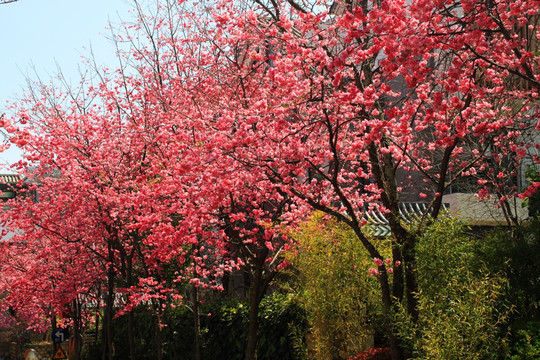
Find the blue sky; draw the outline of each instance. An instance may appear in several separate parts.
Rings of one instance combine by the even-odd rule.
[[[27,74],[31,79],[35,78],[34,69],[43,81],[47,81],[57,72],[57,64],[67,78],[71,78],[75,84],[78,77],[78,67],[81,63],[81,57],[89,54],[90,44],[98,63],[115,67],[115,56],[113,47],[105,37],[108,33],[108,21],[118,24],[120,19],[131,20],[129,11],[133,7],[128,0],[20,0],[13,3],[0,5],[0,113],[4,113],[6,100],[16,99],[25,85]],[[0,163],[11,163],[18,157],[15,152],[0,154]]]

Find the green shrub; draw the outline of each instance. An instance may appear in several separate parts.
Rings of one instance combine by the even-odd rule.
[[[302,354],[298,352],[299,341],[303,341],[307,328],[307,316],[305,310],[301,305],[294,297],[276,293],[271,296],[265,297],[262,302],[260,316],[260,326],[258,350],[258,359],[301,359]]]
[[[299,358],[295,346],[297,332],[305,333],[307,326],[305,311],[293,297],[276,293],[265,297],[261,303],[259,315],[260,322],[259,327],[258,360],[295,360]],[[248,305],[236,299],[225,299],[218,302],[208,302],[201,307],[201,324],[203,348],[203,359],[219,359],[242,360],[245,355],[245,348],[247,339]]]
[[[416,324],[406,317],[406,311],[396,311],[396,323],[407,352],[417,359],[508,359],[511,353],[514,359],[538,359],[538,333],[531,327],[524,329],[508,326],[515,319],[538,319],[540,299],[540,265],[538,261],[540,232],[538,222],[531,221],[523,227],[496,229],[472,229],[458,221],[445,218],[422,230],[418,236],[416,250],[419,287],[419,318]],[[292,283],[307,311],[310,324],[312,357],[319,359],[341,359],[352,347],[347,348],[349,343],[362,344],[364,338],[377,328],[377,321],[381,319],[378,294],[378,284],[365,274],[372,263],[365,251],[345,227],[317,214],[293,235],[299,245],[295,252],[289,255],[297,282]],[[378,242],[379,248],[385,249],[385,242]]]
[[[307,330],[306,312],[293,297],[275,293],[262,300],[260,314],[260,338],[258,352],[258,360],[301,360],[303,355],[299,351],[305,346],[304,335]],[[238,299],[219,298],[202,304],[200,309],[202,353],[202,359],[212,359],[243,360],[245,355],[248,308],[246,304]],[[195,358],[193,315],[185,306],[172,309],[168,309],[164,315],[163,323],[167,325],[162,330],[164,359],[191,360]],[[151,311],[143,306],[134,309],[137,357],[141,360],[153,360],[156,356],[155,331]],[[114,343],[116,359],[125,359],[129,352],[127,316],[123,316],[114,320]],[[101,358],[101,347],[99,342],[95,344],[85,344],[84,359]]]
[[[515,323],[512,330],[511,345],[512,355],[510,360],[535,360],[540,359],[540,321],[520,321]]]
[[[540,220],[532,220],[519,227],[496,229],[477,241],[476,250],[477,258],[490,269],[492,273],[502,271],[507,274],[509,284],[508,299],[515,307],[515,319],[540,319],[540,264],[538,257],[540,253]]]
[[[310,328],[309,343],[312,356],[317,359],[346,359],[366,349],[371,345],[373,333],[381,317],[382,311],[380,305],[379,285],[376,278],[368,276],[368,269],[373,266],[373,261],[349,228],[325,217],[319,213],[315,213],[309,221],[301,226],[297,232],[292,235],[299,246],[287,255],[294,273],[293,287],[307,311]]]
[[[418,240],[417,252],[419,290],[419,320],[415,326],[409,321],[402,322],[402,337],[408,340],[412,352],[416,359],[451,360],[495,359],[505,358],[507,351],[503,324],[508,320],[509,308],[504,302],[507,279],[503,272],[492,273],[483,261],[478,255],[478,247],[482,245],[472,236],[467,235],[465,226],[457,221],[445,219],[437,222],[423,232]]]

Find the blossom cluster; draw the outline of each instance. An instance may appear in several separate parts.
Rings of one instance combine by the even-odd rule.
[[[371,267],[368,271],[371,276],[380,274],[380,272],[378,268],[384,267],[384,264],[389,265],[393,264],[392,263],[392,259],[388,258],[386,258],[383,263],[382,259],[376,257],[372,259],[374,260],[373,261],[377,267],[377,268]],[[388,274],[392,274],[394,271],[394,267],[398,267],[401,265],[401,261],[397,260],[396,260],[393,267],[389,267],[386,271]]]

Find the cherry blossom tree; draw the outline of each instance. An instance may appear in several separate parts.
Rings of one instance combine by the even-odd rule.
[[[252,273],[253,311],[277,268],[285,226],[293,226],[317,209],[349,226],[374,260],[381,300],[388,315],[386,330],[394,360],[406,358],[390,314],[403,306],[413,320],[418,319],[415,243],[423,228],[440,215],[446,189],[465,179],[481,199],[493,198],[494,206],[503,206],[510,224],[519,222],[510,205],[511,198],[535,194],[535,182],[524,191],[513,181],[524,164],[538,165],[538,88],[537,25],[538,0],[465,1],[401,0],[333,2],[281,0],[227,1],[212,2],[162,2],[152,15],[138,5],[139,22],[114,35],[132,47],[118,52],[123,61],[117,73],[103,73],[95,84],[83,81],[84,91],[33,93],[17,110],[17,116],[2,125],[27,153],[18,166],[39,183],[40,202],[15,201],[3,219],[19,232],[11,243],[27,245],[32,270],[11,266],[10,276],[18,276],[23,290],[27,273],[43,272],[44,265],[62,268],[52,253],[42,253],[45,247],[66,249],[67,260],[95,271],[68,285],[74,292],[57,306],[98,285],[106,295],[104,318],[104,357],[112,358],[111,327],[116,293],[125,295],[131,306],[142,301],[152,302],[158,319],[161,305],[179,295],[162,281],[163,264],[174,262],[191,269],[175,275],[178,281],[200,283],[239,264]],[[392,260],[385,263],[377,242],[372,239],[365,215],[374,209],[384,214],[391,228]],[[399,202],[409,193],[428,204],[415,227],[403,222]],[[256,312],[251,319],[246,360],[256,359]],[[215,251],[218,267],[207,265],[203,248]],[[41,281],[39,289],[57,289],[60,277]],[[22,309],[23,299],[13,292]]]
[[[241,202],[250,196],[232,196],[256,189],[263,197],[277,192],[276,199],[288,199],[279,221],[292,224],[316,208],[349,225],[374,259],[383,259],[376,244],[369,238],[364,215],[373,209],[385,213],[392,231],[392,267],[376,260],[374,272],[380,281],[382,301],[389,313],[402,302],[413,319],[417,318],[415,240],[422,228],[440,214],[444,192],[457,181],[473,178],[479,198],[496,197],[495,205],[505,208],[510,224],[518,221],[508,201],[521,192],[512,180],[523,163],[536,164],[538,122],[536,115],[537,81],[536,74],[536,2],[479,2],[385,1],[335,2],[330,10],[321,3],[272,2],[236,3],[224,1],[217,4],[189,4],[182,22],[185,39],[165,35],[142,57],[149,60],[152,76],[160,80],[159,96],[192,124],[198,145],[205,148],[205,163],[213,166],[204,172],[213,180],[202,187],[209,202],[232,208],[240,200],[238,219],[246,221],[245,209],[263,208]],[[429,205],[418,226],[413,229],[402,221],[399,204],[404,191],[414,192]],[[394,360],[404,356],[391,323],[387,330]],[[225,205],[216,200],[226,195],[233,200]],[[251,346],[246,359],[256,358]],[[174,100],[181,93],[187,96],[179,103]],[[262,218],[256,216],[251,222],[257,224]],[[386,274],[393,271],[392,282]]]
[[[174,289],[164,287],[161,277],[162,265],[170,262],[185,263],[186,248],[196,240],[196,235],[187,232],[188,227],[202,228],[193,215],[177,221],[192,206],[201,205],[194,201],[183,207],[182,196],[187,194],[178,183],[170,184],[169,169],[157,158],[178,159],[178,155],[167,151],[169,140],[155,141],[161,137],[159,123],[146,116],[152,113],[151,101],[141,101],[143,89],[124,73],[109,82],[102,78],[98,87],[60,93],[54,88],[36,86],[16,109],[17,114],[13,121],[5,119],[4,126],[12,135],[11,140],[25,151],[24,159],[16,167],[38,186],[39,202],[29,197],[18,197],[2,215],[6,229],[14,230],[15,235],[4,244],[8,249],[4,270],[4,284],[11,297],[5,303],[29,310],[26,301],[32,299],[43,311],[33,311],[34,322],[40,321],[45,310],[54,309],[47,316],[56,316],[54,312],[75,300],[79,294],[92,290],[95,297],[104,295],[103,330],[103,358],[113,358],[112,321],[116,310],[128,311],[141,302],[150,303],[155,310],[157,329],[161,326],[159,317],[164,302],[182,298]],[[192,221],[186,226],[172,226],[173,222]],[[178,137],[174,139],[174,149],[178,149],[181,141]],[[50,291],[49,296],[36,296],[36,291],[41,292]],[[134,350],[134,333],[130,344]],[[180,281],[185,274],[176,274]],[[119,91],[128,87],[130,92]],[[190,181],[178,178],[173,181]],[[182,166],[179,160],[174,166]],[[158,344],[158,356],[162,347]]]
[[[473,178],[479,199],[494,198],[494,206],[503,206],[511,223],[519,222],[508,201],[522,191],[512,180],[523,163],[537,164],[537,135],[538,59],[535,55],[538,2],[534,1],[439,1],[383,1],[335,2],[332,13],[321,3],[298,3],[291,0],[247,3],[221,2],[205,10],[214,16],[213,26],[205,29],[203,36],[186,43],[207,47],[192,77],[199,79],[197,103],[213,116],[207,121],[208,131],[215,132],[220,150],[250,171],[262,175],[257,182],[279,187],[282,193],[296,201],[288,207],[283,219],[298,219],[312,209],[320,210],[349,225],[374,259],[383,259],[376,243],[368,237],[365,213],[375,209],[385,214],[392,232],[392,261],[390,267],[378,260],[374,272],[379,279],[382,301],[389,313],[402,302],[413,320],[418,318],[416,293],[418,289],[415,259],[415,243],[419,232],[441,213],[444,192],[459,179]],[[414,192],[429,205],[415,228],[405,225],[400,214],[400,196],[406,190]],[[393,359],[401,359],[404,355],[393,327],[389,321],[388,332]],[[407,179],[414,177],[417,181],[411,186]],[[393,281],[386,274],[393,270]]]
[[[217,64],[212,54],[212,19],[204,16],[194,16],[190,3],[187,7],[164,1],[164,7],[158,7],[155,13],[146,13],[139,7],[139,20],[135,28],[141,32],[134,35],[132,27],[126,27],[124,38],[129,38],[138,57],[147,60],[144,76],[148,84],[152,83],[154,91],[166,112],[175,115],[168,123],[175,134],[182,128],[190,130],[191,146],[197,146],[200,165],[205,167],[197,178],[197,186],[191,186],[192,195],[195,190],[200,195],[192,197],[199,200],[204,199],[208,206],[197,205],[197,211],[192,214],[207,215],[205,227],[216,233],[197,231],[200,241],[207,247],[225,249],[222,260],[228,261],[223,270],[216,270],[216,274],[227,274],[233,267],[229,264],[236,264],[247,276],[248,295],[250,306],[246,350],[250,357],[255,356],[257,347],[259,305],[278,269],[282,260],[279,256],[287,241],[278,230],[285,207],[289,201],[289,196],[267,181],[264,172],[257,168],[247,167],[235,154],[217,146],[221,141],[221,135],[213,128],[225,109],[219,103],[213,103],[208,95],[218,89],[220,72],[213,65],[223,66],[228,64]],[[137,41],[145,37],[150,47],[141,47]],[[170,161],[167,167],[172,175],[176,165]],[[205,74],[198,71],[204,68],[211,72]],[[208,77],[212,73],[216,78]]]

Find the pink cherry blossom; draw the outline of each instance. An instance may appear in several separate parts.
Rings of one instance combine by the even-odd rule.
[[[379,270],[375,268],[369,268],[369,275],[373,276],[374,275],[379,275]]]

